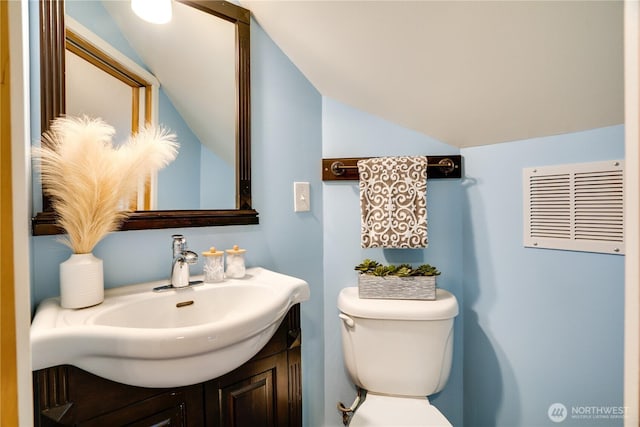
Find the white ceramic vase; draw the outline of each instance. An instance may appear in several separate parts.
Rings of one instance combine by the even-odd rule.
[[[95,256],[91,253],[85,254],[72,254],[69,259],[60,264],[60,282],[61,304],[62,308],[82,308],[100,304],[104,299],[103,261]]]

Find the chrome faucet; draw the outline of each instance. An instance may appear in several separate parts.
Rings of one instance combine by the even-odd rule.
[[[186,238],[182,235],[177,234],[172,236],[173,240],[172,244],[173,256],[171,275],[170,284],[175,288],[182,288],[190,285],[189,276],[189,265],[197,263],[198,255],[194,252],[187,250]]]
[[[194,252],[187,250],[186,239],[183,235],[176,234],[172,236],[173,241],[172,246],[173,256],[170,280],[169,285],[164,285],[153,288],[153,292],[160,292],[190,287],[203,284],[203,280],[194,281],[190,281],[189,265],[197,263],[198,255]]]

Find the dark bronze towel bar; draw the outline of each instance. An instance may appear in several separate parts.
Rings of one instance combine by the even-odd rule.
[[[368,159],[366,158],[334,158],[322,159],[322,177],[323,181],[340,180],[358,180],[359,178],[357,163],[360,160]],[[462,157],[459,155],[449,155],[445,156],[427,156],[429,161],[427,167],[429,168],[428,179],[451,178],[461,178],[462,164]]]

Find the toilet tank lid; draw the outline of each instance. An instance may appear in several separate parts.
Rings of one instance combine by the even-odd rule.
[[[443,289],[436,289],[436,300],[402,300],[380,299],[363,299],[358,297],[358,287],[349,287],[341,290],[337,305],[341,312],[350,316],[373,319],[414,320],[440,320],[454,318],[458,313],[458,304],[454,295]]]

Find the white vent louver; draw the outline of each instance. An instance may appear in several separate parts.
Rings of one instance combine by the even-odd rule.
[[[529,247],[559,249],[620,254],[624,254],[624,225],[623,160],[529,168],[523,169],[524,203],[524,246]]]

